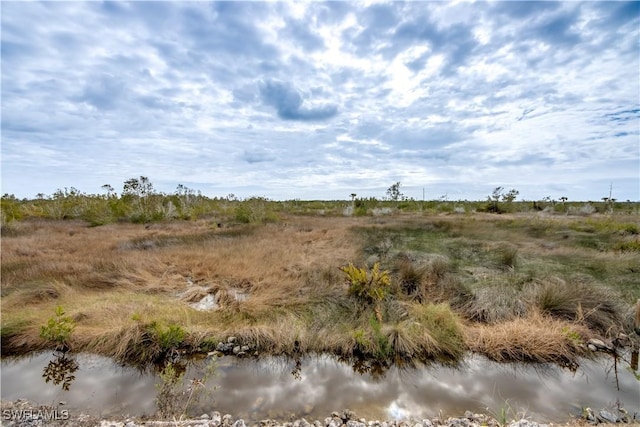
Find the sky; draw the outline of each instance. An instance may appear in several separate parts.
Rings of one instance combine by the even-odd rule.
[[[21,2],[1,1],[1,191],[25,198],[71,186],[87,193],[101,193],[105,183],[121,192],[125,179],[147,176],[157,191],[173,193],[179,183],[208,196],[266,197],[275,200],[350,199],[350,195],[383,198],[388,187],[400,181],[403,194],[416,199],[483,200],[498,186],[520,190],[519,200],[566,197],[570,200],[598,200],[611,194],[618,200],[640,200],[640,2],[289,2]]]

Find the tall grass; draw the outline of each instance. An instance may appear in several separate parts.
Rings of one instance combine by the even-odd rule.
[[[491,325],[479,325],[466,329],[466,343],[471,350],[483,354],[493,360],[500,361],[523,361],[541,363],[554,363],[571,366],[577,366],[579,358],[587,355],[585,342],[591,335],[589,330],[579,325],[560,320],[551,320],[534,312],[526,317]]]
[[[533,302],[543,313],[559,319],[581,323],[593,330],[610,337],[615,337],[623,327],[625,306],[620,303],[619,295],[611,290],[595,285],[576,280],[568,282],[559,279],[542,281],[531,290]]]
[[[383,364],[391,361],[457,359],[469,348],[499,359],[567,360],[566,353],[582,354],[574,338],[590,336],[614,337],[630,304],[640,297],[637,252],[616,250],[611,244],[634,237],[632,226],[596,227],[594,231],[578,231],[568,225],[576,219],[561,217],[546,220],[532,238],[529,220],[484,214],[434,217],[422,214],[378,217],[294,216],[278,210],[278,222],[253,221],[248,224],[219,224],[211,218],[149,225],[125,223],[91,227],[79,221],[23,221],[11,223],[16,233],[2,240],[1,311],[2,353],[26,352],[51,346],[38,335],[57,305],[63,305],[77,326],[69,342],[74,350],[95,352],[128,362],[157,360],[176,348],[187,351],[215,348],[217,341],[232,336],[261,353],[296,355],[327,352],[349,358],[365,355]],[[351,263],[364,266],[373,255],[380,264],[380,271],[390,271],[388,292],[373,304],[349,292],[349,284],[340,268]],[[577,245],[574,233],[610,234],[602,252]],[[219,308],[209,312],[198,312],[189,305],[211,294],[215,295]],[[556,359],[552,348],[539,342],[547,332],[546,325],[558,341]]]

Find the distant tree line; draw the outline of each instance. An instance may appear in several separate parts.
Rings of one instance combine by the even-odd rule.
[[[48,196],[40,193],[33,199],[18,199],[14,195],[4,194],[0,200],[0,217],[2,225],[27,218],[42,218],[60,220],[83,220],[94,226],[123,221],[141,223],[175,219],[188,220],[212,218],[216,224],[220,218],[241,223],[276,222],[282,213],[306,215],[376,215],[402,211],[451,213],[486,212],[494,213],[521,212],[543,210],[555,213],[574,213],[581,214],[621,212],[638,213],[639,202],[620,202],[613,198],[607,197],[598,202],[570,202],[564,195],[556,201],[549,196],[537,201],[516,201],[520,191],[514,189],[506,190],[500,186],[495,188],[484,202],[463,200],[449,201],[445,195],[437,200],[418,201],[403,194],[400,181],[392,184],[380,199],[374,197],[358,198],[356,192],[349,195],[350,201],[339,200],[329,201],[305,201],[295,200],[276,202],[265,197],[257,196],[241,199],[232,194],[222,197],[209,197],[180,183],[172,194],[158,192],[147,177],[141,176],[125,180],[120,196],[110,184],[102,185],[102,194],[87,194],[73,187],[60,189]]]

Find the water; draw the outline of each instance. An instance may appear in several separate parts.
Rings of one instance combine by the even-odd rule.
[[[513,418],[526,415],[543,422],[562,422],[579,413],[583,405],[598,409],[620,403],[631,413],[640,413],[640,381],[636,378],[637,372],[621,361],[615,366],[612,358],[584,362],[575,372],[553,366],[493,363],[480,356],[470,356],[459,368],[437,367],[403,370],[391,367],[383,376],[355,373],[352,367],[327,356],[302,359],[299,363],[276,358],[265,358],[258,361],[224,357],[217,360],[216,372],[201,391],[202,400],[191,408],[191,416],[216,410],[252,421],[268,418],[284,420],[293,418],[322,419],[333,411],[348,408],[360,416],[370,419],[384,419],[406,417],[460,416],[467,410],[500,414],[503,409]],[[128,415],[133,416],[152,415],[156,410],[155,399],[160,379],[157,374],[119,366],[109,359],[89,354],[74,355],[77,370],[72,364],[66,363],[68,390],[63,390],[63,381],[46,383],[43,374],[45,367],[55,360],[49,352],[1,362],[2,400],[28,399],[32,402],[54,404],[64,400],[67,408],[102,417]],[[185,373],[185,383],[194,378],[204,378],[205,361],[191,363]]]

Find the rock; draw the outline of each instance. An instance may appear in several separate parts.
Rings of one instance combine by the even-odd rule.
[[[540,427],[544,426],[535,422],[524,419],[519,419],[521,420],[513,421],[507,426],[511,427]]]
[[[299,427],[311,427],[311,424],[304,418],[303,418],[300,420]]]
[[[450,427],[470,427],[471,423],[467,419],[463,418],[449,418],[447,421],[447,425]]]
[[[584,409],[583,412],[582,418],[589,422],[594,423],[596,422],[595,414],[591,408],[588,407]]]
[[[613,352],[614,350],[612,347],[606,344],[602,341],[598,339],[593,338],[588,341],[588,346],[591,350],[592,346],[597,348],[596,349],[599,351]]]
[[[233,425],[233,417],[229,414],[225,414],[222,418],[222,424],[220,424],[224,427],[232,427]]]
[[[244,352],[248,352],[250,349],[250,347],[246,345],[242,346],[241,347],[241,351]]]
[[[227,343],[232,344],[236,342],[237,338],[235,336],[231,336],[227,338]]]
[[[315,427],[322,427],[322,423],[318,420],[314,420],[313,425]]]
[[[350,420],[354,420],[355,418],[355,413],[352,411],[348,409],[344,409],[346,410],[343,410],[339,417],[342,419],[343,423],[345,423]]]
[[[225,352],[226,350],[226,346],[223,342],[219,342],[216,347],[216,350],[220,352]]]
[[[233,349],[233,353],[237,355],[241,351],[241,347],[239,346],[235,346]]]
[[[233,423],[233,427],[246,427],[243,419],[239,419],[234,422],[236,423]]]
[[[598,349],[595,345],[591,344],[588,344],[587,347],[590,351],[594,352],[598,350]]]
[[[209,415],[205,413],[206,414],[203,414],[198,418],[206,420],[210,419],[210,416]]]
[[[605,422],[614,424],[618,422],[618,417],[610,412],[605,410],[600,410],[596,416],[597,420],[601,422]]]
[[[220,412],[216,411],[214,411],[211,415],[211,420],[214,427],[218,427],[221,423],[222,422],[222,418]]]
[[[433,427],[433,423],[428,419],[423,419],[422,422],[422,426],[425,427]]]

